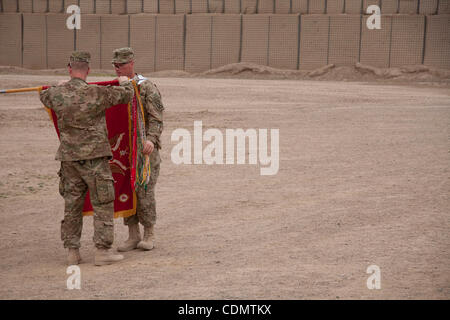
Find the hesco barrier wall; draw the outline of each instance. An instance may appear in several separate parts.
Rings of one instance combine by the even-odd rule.
[[[0,0],[0,65],[16,66],[34,69],[64,68],[71,50],[88,50],[92,54],[92,68],[111,69],[112,50],[119,47],[130,46],[135,49],[137,68],[144,72],[167,70],[184,70],[190,72],[200,72],[232,63],[249,62],[284,69],[314,69],[328,64],[343,65],[353,65],[357,62],[383,68],[422,64],[433,67],[450,69],[450,0],[113,0]],[[81,30],[69,30],[66,26],[66,21],[70,15],[66,13],[66,7],[74,4],[81,7]],[[381,29],[368,29],[366,22],[372,16],[365,11],[369,5],[379,5],[381,12]]]

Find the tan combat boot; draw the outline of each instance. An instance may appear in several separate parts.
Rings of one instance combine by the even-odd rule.
[[[124,259],[124,256],[119,254],[113,254],[110,249],[103,249],[97,248],[96,251],[94,261],[95,259],[94,264],[98,266],[104,265],[108,265],[113,263],[118,262]]]
[[[149,226],[151,227],[144,227],[144,236],[143,240],[138,243],[137,247],[144,250],[150,250],[154,248],[154,240],[153,225]]]
[[[129,236],[127,240],[120,246],[119,246],[117,250],[121,252],[125,252],[130,251],[137,248],[138,243],[141,241],[141,237],[140,233],[139,224],[137,223],[135,224],[128,225],[129,232]]]
[[[68,251],[68,255],[67,259],[68,265],[78,265],[80,262],[81,264],[81,257],[79,251],[79,249],[71,248],[69,248]]]

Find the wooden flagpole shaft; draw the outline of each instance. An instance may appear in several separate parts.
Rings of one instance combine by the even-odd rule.
[[[39,87],[24,88],[14,89],[10,89],[0,90],[0,94],[5,93],[20,93],[24,92],[39,91],[44,87],[41,86]]]

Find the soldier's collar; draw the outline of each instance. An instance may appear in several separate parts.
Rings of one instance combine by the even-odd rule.
[[[82,79],[77,77],[73,77],[72,79],[71,77],[71,81],[80,81],[86,84],[88,83],[86,81]]]
[[[149,79],[147,78],[146,78],[139,74],[136,74],[134,78],[132,79],[135,80],[138,85],[139,85],[143,82]]]

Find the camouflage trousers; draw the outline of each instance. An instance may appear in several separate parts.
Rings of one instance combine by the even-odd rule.
[[[128,225],[140,223],[145,227],[150,227],[156,223],[156,210],[155,191],[155,187],[159,174],[160,168],[160,164],[161,160],[159,155],[159,151],[155,148],[150,157],[151,169],[151,173],[149,183],[147,186],[147,191],[143,188],[137,188],[136,192],[137,202],[136,214],[126,218],[124,218],[124,224]]]
[[[82,211],[88,189],[94,213],[94,233],[93,240],[96,247],[106,249],[111,248],[114,238],[114,201],[115,197],[114,182],[107,157],[102,157],[88,160],[76,161],[62,161],[61,164],[59,190],[65,201],[65,207],[64,218],[61,222],[61,239],[64,243],[64,248],[79,248],[83,222]]]

